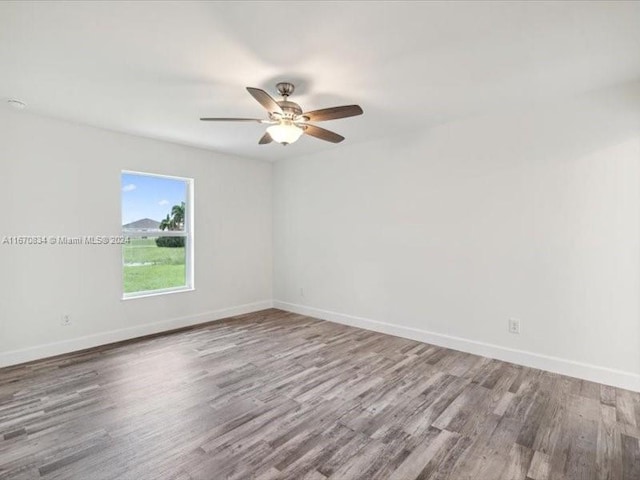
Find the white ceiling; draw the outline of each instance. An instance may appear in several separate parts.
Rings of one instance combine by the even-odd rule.
[[[527,2],[449,2],[259,2],[41,2],[0,2],[0,97],[27,101],[29,111],[112,129],[256,158],[275,159],[319,151],[471,115],[574,95],[640,80],[640,2]],[[292,80],[299,88],[292,98],[307,110],[357,102],[364,108],[365,116],[322,123],[348,138],[337,146],[307,136],[289,147],[256,145],[265,127],[258,124],[218,124],[199,122],[201,116],[264,117],[262,107],[246,93],[245,86],[261,87],[275,95],[274,84],[280,80]]]

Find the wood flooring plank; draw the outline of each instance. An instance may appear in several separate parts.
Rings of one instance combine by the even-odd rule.
[[[622,476],[623,480],[635,480],[640,478],[640,441],[636,438],[630,437],[623,434],[621,439],[622,449],[622,468],[623,474]]]
[[[534,480],[547,480],[549,477],[549,457],[548,455],[538,451],[535,451],[532,458],[526,477],[527,479]]]
[[[452,432],[444,431],[433,428],[430,433],[430,437],[424,441],[424,448],[416,448],[398,467],[390,476],[388,480],[406,480],[418,478],[431,460],[437,455],[440,450],[448,444],[450,439],[456,435]]]

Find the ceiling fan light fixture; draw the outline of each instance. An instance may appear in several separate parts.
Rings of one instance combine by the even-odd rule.
[[[253,87],[247,87],[248,93],[268,111],[268,119],[264,120],[253,118],[212,118],[208,117],[200,118],[201,121],[212,121],[255,122],[271,125],[258,141],[258,145],[265,145],[273,142],[287,145],[296,142],[302,134],[308,135],[327,142],[336,143],[342,142],[345,138],[341,135],[310,123],[351,117],[363,114],[362,108],[358,105],[344,105],[305,112],[297,103],[290,101],[289,96],[294,92],[294,85],[287,82],[279,82],[276,87],[284,99],[278,102],[264,90]]]
[[[298,140],[303,133],[303,129],[296,125],[292,121],[284,120],[279,123],[271,126],[267,128],[267,131],[273,140],[284,145],[292,144]]]

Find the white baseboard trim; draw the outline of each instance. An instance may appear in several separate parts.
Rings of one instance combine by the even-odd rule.
[[[258,302],[216,310],[200,314],[182,317],[115,330],[27,348],[0,353],[0,367],[5,367],[76,351],[153,334],[208,322],[267,309],[273,307],[272,299]]]
[[[640,375],[634,373],[575,361],[501,346],[423,330],[340,313],[297,304],[274,300],[273,304],[274,308],[360,328],[410,339],[452,349],[564,375],[630,390],[640,392]]]

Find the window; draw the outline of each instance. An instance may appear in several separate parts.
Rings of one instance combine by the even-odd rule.
[[[122,234],[126,240],[122,249],[123,280],[123,298],[127,298],[193,289],[193,239],[192,206],[193,184],[192,179],[125,171],[121,175]]]

